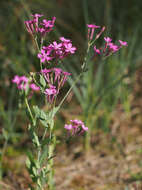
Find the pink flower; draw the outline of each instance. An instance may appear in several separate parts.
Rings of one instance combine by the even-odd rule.
[[[101,54],[100,50],[95,47],[97,46],[94,46],[94,52],[97,54]]]
[[[48,61],[52,60],[52,57],[50,57],[48,51],[46,54],[45,50],[42,49],[40,53],[38,53],[38,58],[40,58],[42,63],[48,62]]]
[[[44,15],[36,13],[32,15],[34,18],[42,17]]]
[[[40,90],[40,86],[39,88],[36,84],[32,83],[31,85],[30,83],[30,88],[34,91],[39,91]]]
[[[71,42],[71,40],[69,39],[63,38],[65,37],[61,37],[59,38],[62,42],[67,43]]]
[[[46,69],[46,68],[39,71],[43,74],[42,75],[47,83],[48,88],[45,89],[44,94],[46,95],[49,102],[52,103],[52,100],[53,102],[55,96],[59,93],[60,90],[63,86],[66,81],[68,76],[72,74],[68,72],[64,72],[61,68],[56,68]]]
[[[76,47],[73,47],[71,43],[67,43],[69,44],[65,44],[65,49],[66,47],[65,52],[69,53],[74,54],[76,50]]]
[[[12,81],[12,82],[17,84],[17,88],[20,90],[27,90],[25,89],[29,86],[32,90],[32,92],[34,91],[39,91],[40,89],[36,84],[32,83],[30,83],[28,78],[27,77],[23,75],[24,76],[20,76],[16,75]],[[34,93],[32,93],[30,93],[32,94]]]
[[[16,75],[12,81],[12,82],[17,84],[17,88],[20,90],[26,90],[26,88],[28,84],[28,78],[25,76],[20,76]]]
[[[43,46],[40,53],[38,53],[38,58],[40,58],[42,63],[50,61],[52,59],[56,59],[54,60],[58,61],[64,58],[70,54],[74,54],[76,50],[76,47],[73,47],[71,41],[68,39],[63,38],[65,37],[60,37],[61,43],[58,43],[55,41],[47,46]]]
[[[63,71],[61,68],[59,68],[45,69],[47,68],[43,69],[42,68],[41,73],[45,74],[44,75],[44,77],[48,84],[52,84],[56,82],[57,89],[59,90],[57,90],[59,93],[60,88],[63,86],[67,79],[67,77],[71,75],[71,73]]]
[[[119,49],[120,48],[116,45],[110,42],[109,44],[108,42],[109,51],[115,53],[113,52],[117,52]]]
[[[83,125],[83,122],[81,120],[73,119],[75,120],[70,120],[72,123],[73,127],[80,126],[78,125]]]
[[[112,39],[108,37],[104,37],[105,42],[109,43],[113,40]]]
[[[46,96],[50,104],[51,103],[52,103],[55,97],[58,93],[56,89],[56,86],[54,86],[50,84],[49,87],[50,88],[45,89],[44,93]]]
[[[71,73],[67,72],[62,72],[63,74],[63,79],[61,85],[62,86],[63,86],[67,79],[67,77],[71,75]]]
[[[25,76],[21,76],[20,79],[22,82],[26,82],[27,83],[29,79]]]
[[[38,21],[40,20],[38,19],[44,15],[38,14],[37,13],[32,15],[33,18],[31,20],[25,21],[26,28],[29,33],[33,35],[39,33],[41,34],[41,37],[43,37],[53,29],[54,25],[54,24],[56,17],[53,17],[52,20],[48,20],[44,19],[42,21]]]
[[[41,23],[39,24],[43,27],[39,28],[39,32],[40,32],[42,36],[45,36],[47,32],[48,33],[53,29],[56,18],[57,17],[53,17],[52,20],[49,20],[43,19]]]
[[[81,120],[74,119],[76,120],[70,120],[71,124],[65,124],[64,128],[68,130],[71,134],[72,135],[82,134],[83,133],[88,130],[88,126],[87,128]]]
[[[34,26],[34,22],[31,20],[27,21],[24,22],[27,30],[30,34],[34,34],[34,29],[35,31]]]
[[[55,74],[54,81],[55,82],[58,78],[58,83],[61,76],[62,70],[63,69],[57,68],[53,68],[54,74]]]
[[[55,95],[57,91],[56,92],[56,87],[54,86],[50,86],[50,88],[45,89],[45,92],[44,93],[49,96],[51,95]]]
[[[68,130],[71,130],[72,129],[72,125],[71,124],[69,125],[65,124],[64,128]]]
[[[90,28],[99,28],[101,27],[94,24],[87,24],[87,27]]]
[[[127,46],[128,45],[126,41],[119,40],[120,46]]]
[[[17,86],[20,82],[20,78],[17,74],[16,76],[15,74],[14,79],[12,79],[12,82],[17,84]]]
[[[95,29],[99,28],[101,27],[94,24],[87,24],[88,30],[88,40],[92,40],[93,38],[94,33]]]
[[[88,130],[88,126],[87,128],[83,123],[82,126],[83,131],[87,131]]]
[[[57,44],[57,42],[55,40],[52,45],[53,49],[56,50],[60,50],[62,46],[62,43]]]
[[[47,68],[43,69],[42,68],[41,73],[46,74],[52,71],[50,70],[52,69],[45,69]]]

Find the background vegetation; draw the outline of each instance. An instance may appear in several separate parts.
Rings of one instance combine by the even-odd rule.
[[[74,0],[70,1],[64,0],[12,0],[0,0],[1,9],[0,14],[0,72],[0,134],[1,156],[1,183],[6,189],[9,184],[13,189],[20,188],[18,189],[26,188],[26,182],[13,182],[16,177],[10,175],[17,172],[18,173],[21,166],[24,162],[20,163],[18,155],[24,155],[27,150],[31,145],[27,132],[27,127],[28,121],[17,91],[15,87],[11,84],[11,80],[15,74],[24,74],[28,72],[38,70],[39,65],[36,57],[36,53],[34,43],[26,31],[23,21],[28,19],[32,13],[42,13],[48,18],[55,16],[57,17],[55,29],[50,36],[50,40],[63,36],[67,38],[71,38],[78,51],[64,66],[68,70],[73,71],[73,77],[78,74],[80,66],[85,55],[86,41],[86,23],[95,23],[102,26],[105,25],[107,29],[105,35],[108,35],[115,40],[121,39],[128,42],[129,47],[112,56],[103,63],[97,58],[90,62],[90,70],[84,77],[81,84],[76,84],[79,89],[75,87],[66,102],[57,119],[57,134],[62,141],[65,134],[63,128],[64,122],[77,115],[83,119],[90,128],[91,133],[87,137],[67,143],[65,147],[62,147],[62,153],[67,148],[71,155],[73,144],[80,144],[84,143],[94,151],[96,151],[96,146],[101,147],[100,141],[107,138],[109,142],[109,148],[112,148],[112,152],[107,155],[112,154],[116,147],[119,149],[118,155],[124,154],[124,158],[126,158],[123,142],[122,134],[118,132],[121,127],[121,119],[126,118],[125,130],[126,136],[133,127],[139,130],[138,134],[142,136],[141,129],[141,75],[142,57],[141,53],[142,45],[141,41],[142,29],[141,25],[142,15],[141,11],[142,5],[142,0],[98,0]],[[129,176],[133,181],[137,181],[141,180],[141,173],[142,169],[140,165],[138,172],[134,172]],[[18,158],[17,167],[11,167],[11,159]],[[80,190],[92,188],[88,185],[81,185]],[[31,101],[40,103],[38,95]],[[130,188],[128,184],[122,183],[123,189]],[[64,92],[72,82],[71,78],[68,84],[62,93],[64,96]],[[136,148],[135,152],[141,153],[141,148]],[[83,152],[82,145],[78,152]],[[76,157],[76,149],[72,154]],[[72,189],[78,189],[74,185]],[[133,137],[134,146],[136,141]],[[100,45],[102,41],[96,42]],[[100,151],[100,155],[105,154]],[[22,178],[30,179],[26,176]],[[71,158],[70,163],[73,163]],[[110,183],[106,181],[105,184]]]

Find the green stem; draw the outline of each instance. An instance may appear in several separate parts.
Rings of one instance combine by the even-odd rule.
[[[33,125],[34,127],[35,125],[34,118],[32,113],[28,102],[27,97],[25,97],[25,103],[27,107],[31,120],[31,122]]]
[[[88,56],[91,45],[89,41],[88,44],[88,45],[85,58],[84,59],[83,63],[81,68],[83,69],[81,70],[85,70],[86,65],[88,60]]]
[[[79,80],[81,76],[83,73],[82,71],[73,83],[72,85],[62,100],[59,105],[59,107],[61,107],[67,97],[75,85]]]
[[[49,148],[48,159],[49,159],[48,163],[49,175],[48,173],[49,182],[48,180],[49,190],[53,190],[55,189],[54,182],[53,177],[54,179],[54,175],[53,162],[53,157],[54,151],[56,144],[56,137],[52,135],[53,131],[53,125],[50,129],[50,137],[49,135],[50,141]]]
[[[37,40],[37,36],[32,35],[37,49],[38,51],[39,52],[40,52],[43,44],[44,39],[42,37],[41,41],[40,48]],[[42,64],[40,59],[40,68],[42,71]]]
[[[33,35],[32,35],[37,49],[39,53],[40,49],[37,41],[37,37]]]
[[[37,157],[38,163],[40,160],[41,153],[42,149],[41,151],[41,145],[38,149]],[[46,127],[42,137],[42,141],[45,139],[47,131],[47,129]]]
[[[86,53],[86,57],[85,57],[82,65],[81,68],[82,69],[80,74],[79,75],[72,84],[72,85],[62,100],[59,105],[60,108],[61,106],[64,102],[67,97],[75,85],[79,80],[81,76],[82,76],[86,69],[86,65],[88,60],[88,56],[91,45],[89,41],[88,44],[88,45]]]

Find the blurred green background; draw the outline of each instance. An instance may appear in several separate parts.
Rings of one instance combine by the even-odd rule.
[[[36,13],[44,14],[47,19],[53,16],[57,18],[54,31],[50,35],[50,40],[56,39],[60,36],[67,38],[71,38],[78,50],[75,56],[72,56],[64,66],[69,71],[73,71],[73,78],[77,75],[85,54],[87,38],[86,40],[87,31],[86,24],[93,23],[97,25],[106,26],[106,30],[105,35],[112,37],[115,41],[120,39],[128,42],[128,47],[121,50],[117,54],[110,57],[103,63],[98,59],[90,62],[90,71],[84,75],[81,84],[78,84],[79,90],[75,86],[72,96],[66,101],[65,105],[57,119],[57,128],[63,128],[64,122],[72,116],[78,114],[80,118],[86,121],[86,125],[90,127],[92,134],[96,133],[97,128],[102,129],[103,132],[110,132],[110,124],[113,118],[113,111],[120,105],[122,105],[123,111],[129,114],[131,113],[131,97],[135,81],[135,73],[142,65],[142,56],[141,52],[142,46],[141,40],[142,32],[142,0],[71,0],[1,0],[0,4],[0,64],[0,144],[4,152],[3,147],[7,147],[7,144],[13,147],[20,147],[24,141],[24,145],[28,146],[28,138],[27,129],[28,122],[23,107],[19,107],[21,104],[17,90],[14,85],[11,84],[11,80],[15,74],[21,75],[31,71],[38,71],[39,65],[33,41],[27,32],[24,25],[24,20],[29,19],[31,14]],[[91,135],[89,134],[85,139],[86,147],[90,146],[90,141]],[[34,104],[39,100],[37,96],[32,100]],[[65,89],[73,82],[71,78]],[[98,44],[102,45],[102,36]],[[79,105],[79,111],[76,111],[78,107]]]

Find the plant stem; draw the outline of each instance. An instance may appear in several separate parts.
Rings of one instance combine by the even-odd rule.
[[[83,73],[82,71],[73,83],[72,85],[62,100],[59,105],[60,108],[61,106],[64,102],[67,97],[75,85],[79,80],[81,76]]]
[[[34,127],[35,125],[34,118],[32,113],[28,102],[27,97],[25,97],[25,103],[27,107],[29,114],[30,114],[31,122],[33,125]]]
[[[51,126],[50,131],[50,138],[49,136],[50,140],[51,144],[50,142],[49,147],[48,160],[49,158],[48,164],[49,174],[48,175],[49,179],[48,183],[49,187],[49,190],[54,190],[55,189],[54,184],[53,175],[54,177],[53,162],[53,155],[56,144],[56,137],[52,135],[53,131],[53,129]]]

